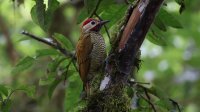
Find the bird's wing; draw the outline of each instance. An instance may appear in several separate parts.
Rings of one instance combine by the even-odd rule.
[[[92,52],[93,45],[91,41],[90,34],[85,34],[81,36],[76,47],[76,52],[77,60],[79,68],[79,73],[82,80],[85,85],[87,80],[87,75],[89,71],[90,65],[90,60],[91,62],[90,56],[91,50]]]

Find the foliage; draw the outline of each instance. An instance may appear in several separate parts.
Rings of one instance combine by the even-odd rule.
[[[13,88],[7,87],[4,85],[0,85],[0,110],[3,112],[8,112],[10,111],[12,102],[11,99],[10,99],[13,94],[17,91],[22,91],[28,95],[30,97],[34,97],[35,93],[35,87],[30,85],[31,86],[23,86],[25,85]]]
[[[66,110],[77,110],[71,107],[75,107],[79,108],[76,103],[78,102],[80,93],[82,88],[81,82],[78,76],[74,63],[71,58],[64,56],[59,50],[42,46],[39,46],[33,55],[26,56],[20,60],[12,70],[12,75],[19,76],[16,74],[21,74],[31,70],[36,66],[42,63],[41,61],[46,57],[48,64],[46,64],[47,72],[46,76],[43,71],[42,75],[36,76],[39,81],[39,86],[47,87],[48,91],[46,93],[46,97],[48,93],[48,96],[50,100],[56,91],[56,87],[62,82],[63,83],[65,82],[67,86],[66,97],[65,103],[67,104]],[[37,30],[35,31],[43,32],[37,29],[39,27],[44,31],[44,35],[50,35],[56,41],[65,49],[70,52],[74,52],[75,48],[72,39],[64,36],[58,32],[50,32],[55,12],[63,3],[58,0],[50,0],[46,3],[42,0],[35,0],[30,12],[32,20],[31,23],[37,23],[31,25]],[[76,18],[76,22],[80,24],[84,19],[92,15],[95,9],[97,14],[103,19],[112,21],[106,26],[111,30],[115,30],[114,27],[118,25],[118,24],[124,16],[125,12],[128,7],[128,5],[124,3],[118,3],[114,0],[84,0],[85,5],[80,11],[80,15]],[[154,44],[164,46],[171,45],[170,41],[170,32],[174,32],[170,29],[175,28],[184,28],[188,25],[182,25],[182,19],[179,19],[177,15],[167,10],[167,6],[163,6],[158,14],[147,35],[147,39]],[[149,94],[153,96],[152,103],[161,111],[165,111],[169,110],[174,111],[178,111],[177,107],[173,104],[174,102],[170,101],[168,95],[156,86],[153,86],[149,88],[139,87],[138,92],[145,96],[145,97],[140,96],[139,107],[144,105],[144,107],[139,108],[133,111],[147,111],[153,108],[149,108],[151,104],[145,99],[146,97],[145,90]],[[11,96],[18,90],[25,92],[29,96],[35,98],[35,87],[30,85],[24,86],[11,87],[3,85],[0,85],[0,109],[4,112],[9,112],[12,104]],[[146,62],[143,63],[145,70],[157,68],[152,66],[148,63],[154,63],[154,61],[158,63],[162,59],[156,59],[153,61],[149,61],[153,59],[145,58]],[[185,4],[186,0],[175,0],[180,6],[179,12],[184,14],[184,9],[187,8],[187,4]],[[178,58],[170,57],[169,54],[165,54],[164,58],[176,58],[174,59],[169,59],[172,61],[174,69],[178,66],[175,62],[179,61]],[[200,65],[195,61],[199,59],[198,58],[199,54],[196,54],[196,59],[187,61],[192,64],[191,65],[195,66]],[[33,42],[33,46],[38,46],[38,44],[34,44],[33,40],[30,41]],[[77,27],[75,32],[76,33],[79,31]],[[130,98],[134,98],[132,94]],[[26,28],[29,29],[34,29],[32,28]],[[138,77],[141,79],[141,76]]]
[[[58,8],[59,4],[60,3],[56,0],[52,0],[48,1],[48,5],[47,7],[48,7],[46,11],[46,6],[47,5],[45,5],[43,0],[35,0],[36,4],[32,7],[31,11],[31,15],[34,22],[40,26],[44,31],[48,31],[52,22],[54,11]]]

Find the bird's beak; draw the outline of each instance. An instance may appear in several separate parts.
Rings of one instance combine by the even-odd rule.
[[[99,23],[101,26],[111,21],[107,20],[102,20],[104,21],[100,21],[100,23]]]

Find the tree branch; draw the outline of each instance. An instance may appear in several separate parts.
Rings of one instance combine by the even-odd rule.
[[[38,37],[25,31],[22,31],[21,34],[25,35],[40,42],[44,43],[58,50],[63,54],[66,56],[71,57],[74,59],[75,59],[75,58],[74,54],[61,47],[60,44],[54,43],[53,40],[52,40],[49,38],[47,38],[51,40],[43,39],[40,37]]]
[[[90,19],[94,14],[95,16],[95,14],[97,11],[99,7],[102,0],[98,0],[95,8],[92,12],[90,16],[89,15]]]
[[[135,59],[137,53],[144,40],[147,33],[155,17],[155,16],[164,0],[151,0],[147,6],[144,13],[142,15],[135,26],[133,30],[132,28],[132,32],[128,32],[130,33],[125,35],[129,36],[127,37],[129,38],[126,44],[125,45],[124,50],[119,53],[117,52],[113,52],[119,56],[115,59],[120,61],[116,62],[118,63],[119,73],[120,73],[119,76],[124,75],[127,77],[130,73],[131,69],[131,66],[133,66]],[[118,48],[114,48],[117,49],[113,51],[118,51]],[[125,80],[123,82],[125,81],[125,83],[127,79],[126,77]],[[139,6],[135,7],[138,8],[138,7]],[[133,24],[135,24],[134,22]]]
[[[108,79],[106,87],[99,93],[95,94],[89,99],[89,103],[87,109],[87,110],[92,111],[98,111],[99,109],[103,109],[109,111],[129,111],[130,109],[130,104],[129,100],[131,100],[125,95],[127,95],[125,89],[127,82],[130,77],[131,70],[134,65],[135,59],[139,50],[139,49],[142,44],[149,29],[151,24],[152,24],[157,12],[158,12],[164,0],[150,0],[146,6],[144,7],[140,5],[141,2],[145,2],[148,0],[140,0],[139,4],[135,7],[133,8],[138,8],[137,11],[141,11],[141,7],[142,7],[142,13],[137,15],[137,14],[134,16],[140,16],[135,18],[137,18],[134,22],[130,20],[131,21],[127,23],[127,26],[125,22],[122,26],[126,25],[125,28],[129,29],[130,27],[131,31],[130,31],[125,32],[128,33],[125,38],[127,38],[127,42],[125,42],[125,46],[123,50],[119,52],[118,46],[121,36],[122,35],[115,35],[118,41],[115,41],[115,43],[113,43],[113,47],[108,57],[108,61],[106,64],[107,67],[106,74],[110,75],[110,78]],[[126,16],[130,18],[129,19],[133,17]],[[129,11],[133,11],[135,10],[131,10]],[[152,108],[154,108],[153,105]],[[104,81],[103,79],[102,82]]]

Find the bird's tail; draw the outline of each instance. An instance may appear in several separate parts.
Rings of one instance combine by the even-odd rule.
[[[83,90],[80,97],[82,98],[80,99],[85,99],[89,97],[90,95],[90,88],[89,83],[85,83],[83,86]]]
[[[85,84],[85,87],[86,97],[90,96],[90,86],[88,82]]]

